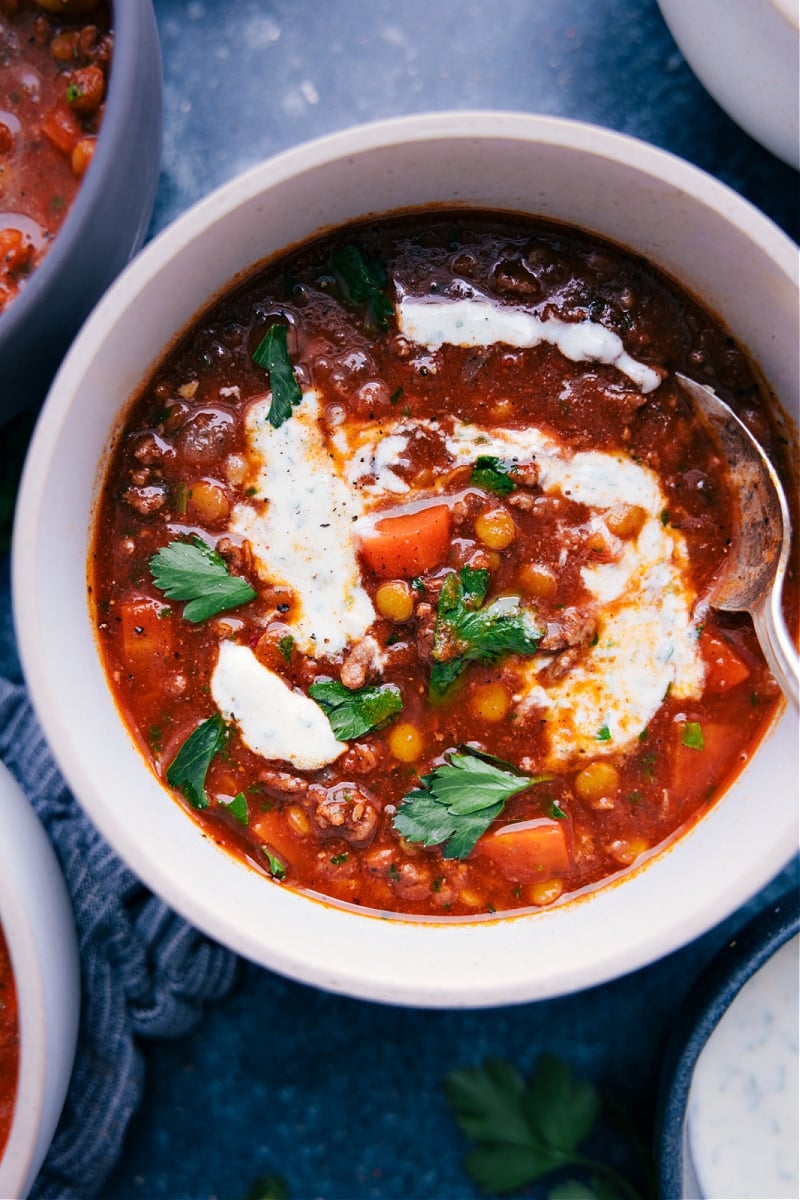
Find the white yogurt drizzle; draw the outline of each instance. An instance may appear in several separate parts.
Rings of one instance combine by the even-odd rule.
[[[220,643],[217,662],[211,678],[211,690],[214,701],[223,717],[238,724],[243,741],[255,753],[269,759],[283,760],[302,770],[315,770],[333,761],[348,747],[334,738],[329,721],[319,706],[310,698],[289,688],[282,678],[263,665],[249,647],[230,641]]]
[[[301,610],[292,628],[299,649],[307,655],[335,655],[345,649],[349,642],[360,638],[376,618],[372,603],[362,584],[352,536],[352,523],[363,511],[360,494],[349,486],[335,468],[319,422],[319,401],[316,391],[307,391],[290,418],[276,430],[267,422],[268,396],[252,404],[247,417],[248,444],[260,463],[254,486],[267,505],[241,504],[234,508],[229,526],[232,533],[250,541],[263,580],[291,587]]]
[[[471,298],[444,300],[403,296],[396,307],[399,331],[411,341],[436,350],[446,343],[466,347],[480,347],[500,343],[520,348],[532,348],[544,342],[556,346],[569,361],[597,362],[612,365],[625,375],[645,394],[660,386],[661,373],[631,357],[625,350],[621,338],[603,325],[588,320],[573,322],[550,316],[543,320],[525,310],[495,303],[477,293]]]

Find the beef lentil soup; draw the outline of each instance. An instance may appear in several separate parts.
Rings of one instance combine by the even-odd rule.
[[[103,0],[0,0],[0,312],[12,301],[45,254],[64,221],[92,158],[102,118],[113,44],[108,3]]]
[[[730,544],[731,508],[723,465],[673,378],[680,369],[717,387],[769,444],[772,430],[748,361],[715,320],[650,265],[586,234],[524,217],[445,211],[358,224],[279,256],[213,305],[167,355],[127,412],[98,506],[89,583],[99,640],[115,700],[154,772],[214,839],[277,883],[371,910],[446,918],[550,905],[630,869],[704,812],[751,754],[780,700],[747,618],[716,614],[702,599]]]
[[[19,1063],[19,1036],[16,992],[9,953],[0,927],[0,1158],[2,1158],[9,1135],[15,1105]]]

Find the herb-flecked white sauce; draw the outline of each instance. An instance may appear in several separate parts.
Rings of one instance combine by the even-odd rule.
[[[694,1168],[704,1197],[720,1200],[796,1200],[800,1192],[798,1173],[799,1108],[798,1035],[799,1010],[798,959],[799,934],[787,942],[749,979],[723,1016],[700,1055],[693,1075],[688,1108],[689,1141]]]

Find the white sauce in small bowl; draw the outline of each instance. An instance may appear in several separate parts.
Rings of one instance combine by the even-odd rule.
[[[798,1174],[799,1107],[798,1032],[800,1017],[798,961],[800,934],[790,939],[747,981],[724,1014],[701,1053],[694,1070],[688,1104],[688,1144],[702,1197],[732,1200],[747,1198],[754,1200],[796,1200],[800,1193]]]

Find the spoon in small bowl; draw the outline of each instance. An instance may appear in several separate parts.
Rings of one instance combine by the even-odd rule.
[[[785,697],[798,708],[800,692],[800,662],[797,648],[786,626],[781,605],[782,588],[790,552],[791,530],[787,501],[780,479],[759,443],[727,404],[709,387],[677,373],[676,380],[698,409],[718,444],[728,468],[737,510],[734,516],[734,538],[725,562],[714,579],[709,597],[710,606],[722,611],[748,612],[768,664]]]

